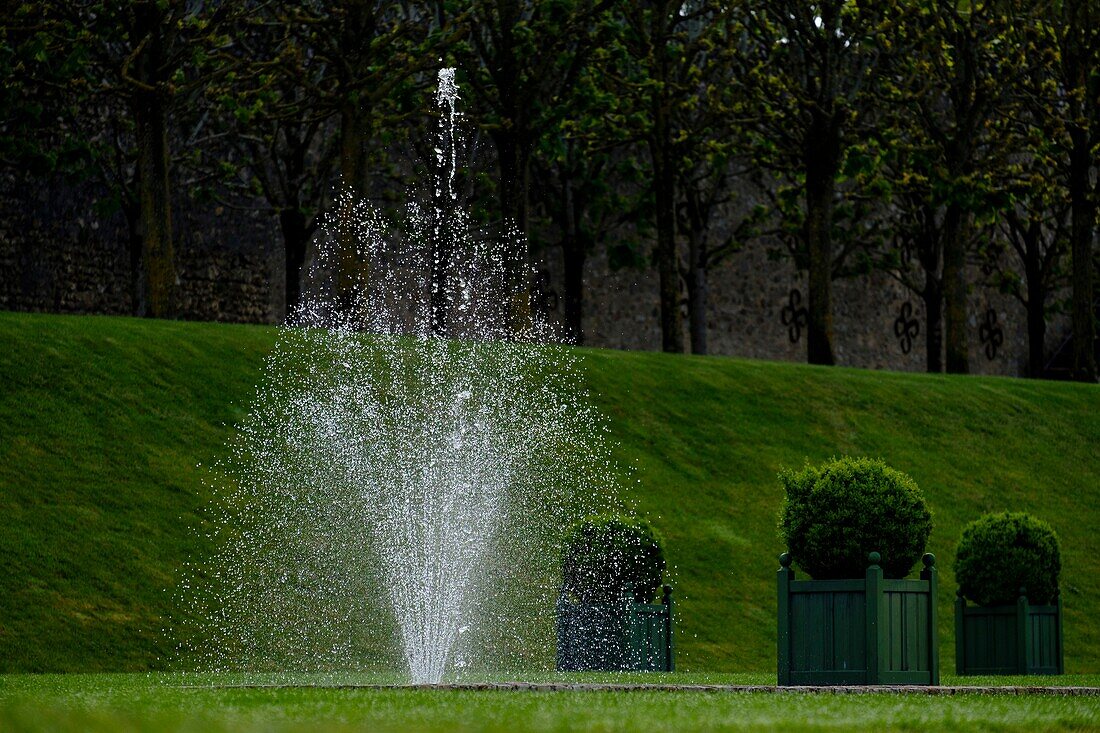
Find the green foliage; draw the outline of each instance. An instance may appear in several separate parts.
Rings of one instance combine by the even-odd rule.
[[[923,552],[932,528],[931,514],[917,485],[909,476],[890,468],[880,460],[844,457],[815,467],[808,465],[799,471],[784,470],[779,477],[786,491],[779,526],[780,536],[787,545],[794,561],[814,578],[858,578],[864,576],[869,552],[879,552],[885,577],[904,578]]]
[[[659,536],[652,526],[644,520],[612,515],[600,515],[583,520],[572,531],[567,541],[562,560],[563,589],[585,603],[613,603],[619,600],[624,591],[629,592],[637,603],[650,603],[661,584],[666,565]]]
[[[1007,512],[984,515],[964,528],[958,545],[955,568],[959,590],[964,597],[980,605],[992,606],[1015,603],[1022,587],[1031,603],[1045,604],[1053,601],[1058,592],[1058,581],[1061,568],[1061,556],[1058,537],[1049,524],[1025,512]]]

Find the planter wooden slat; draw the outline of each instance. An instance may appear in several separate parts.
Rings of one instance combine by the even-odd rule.
[[[885,580],[878,564],[871,564],[863,580],[795,580],[788,555],[783,554],[777,580],[777,676],[779,685],[890,684],[939,684],[939,671],[935,607],[936,573],[932,556],[928,555],[920,580]]]
[[[849,592],[858,592],[862,593],[864,589],[864,580],[803,580],[789,590],[793,593]]]
[[[1064,674],[1063,624],[1062,604],[1060,595],[1055,605],[1033,606],[1027,600],[1026,595],[1022,592],[1016,604],[999,606],[969,606],[961,595],[957,595],[955,607],[956,621],[956,671],[962,675],[1019,675]]]
[[[640,604],[627,597],[617,604],[589,604],[572,602],[562,593],[557,604],[557,670],[562,671],[674,671],[674,659],[672,625],[673,605],[670,586],[665,586],[662,604]]]

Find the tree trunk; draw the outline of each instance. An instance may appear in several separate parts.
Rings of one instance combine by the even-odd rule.
[[[688,303],[691,350],[693,354],[705,355],[707,351],[707,322],[708,286],[705,251],[702,232],[693,225],[688,234],[689,254]]]
[[[496,137],[501,180],[500,203],[502,218],[506,224],[511,224],[525,237],[528,223],[528,209],[527,192],[528,184],[527,157],[522,149],[522,144],[513,132],[500,132]]]
[[[301,273],[304,263],[307,245],[306,218],[299,208],[286,208],[279,211],[279,220],[284,242],[285,284],[285,312],[289,316],[299,304],[301,297]]]
[[[156,318],[170,318],[176,316],[178,282],[174,256],[171,211],[171,189],[169,175],[169,150],[167,138],[167,113],[164,101],[158,92],[134,92],[132,106],[137,133],[139,194],[143,252],[142,257],[148,306],[147,315]]]
[[[1042,378],[1045,364],[1045,335],[1046,331],[1045,308],[1045,295],[1040,288],[1032,288],[1029,282],[1028,288],[1030,292],[1027,305],[1028,349],[1029,359],[1028,376],[1035,379]]]
[[[682,321],[680,303],[680,277],[675,235],[675,176],[669,156],[671,144],[668,138],[667,110],[661,102],[655,105],[654,131],[650,139],[650,144],[653,167],[653,181],[656,212],[656,256],[659,278],[659,303],[662,341],[662,351],[682,354],[684,349]]]
[[[968,236],[968,215],[958,204],[949,204],[945,215],[943,229],[944,262],[943,284],[945,307],[946,365],[947,373],[969,374],[969,358],[967,321],[968,299],[965,267]]]
[[[831,232],[837,170],[839,165],[839,129],[834,122],[816,113],[811,125],[804,152],[806,165],[805,195],[806,199],[805,241],[808,261],[808,331],[807,356],[810,364],[831,365],[835,363],[832,301],[832,268],[833,262]]]
[[[127,223],[131,294],[132,301],[131,306],[131,314],[138,317],[146,317],[147,307],[145,288],[145,282],[142,259],[143,241],[141,234],[141,215],[139,202],[124,203],[124,213]]]
[[[563,227],[562,249],[563,263],[563,301],[565,337],[568,343],[579,345],[583,344],[583,276],[588,246],[582,232],[583,205],[575,198],[571,179],[565,178],[562,183],[562,215],[561,219]]]
[[[925,339],[926,343],[926,365],[928,373],[941,373],[943,369],[943,288],[941,282],[934,276],[926,272],[926,282],[922,295],[926,317]]]
[[[1091,154],[1093,146],[1097,143],[1100,118],[1096,103],[1100,93],[1100,77],[1096,73],[1098,51],[1096,26],[1100,21],[1100,8],[1091,0],[1067,0],[1061,4],[1061,75],[1067,98],[1072,100],[1067,110],[1066,130],[1069,136],[1069,189],[1071,213],[1070,249],[1072,273],[1071,320],[1073,340],[1072,378],[1081,381],[1095,381],[1097,377],[1095,345],[1095,314],[1092,252],[1100,194],[1100,180],[1091,191],[1090,170],[1096,162]]]
[[[341,153],[340,165],[342,190],[341,203],[343,207],[338,228],[338,245],[340,249],[336,277],[336,286],[340,302],[345,309],[351,308],[355,298],[355,291],[365,284],[366,273],[365,266],[358,254],[359,243],[355,238],[357,203],[366,196],[368,167],[366,157],[366,129],[364,113],[355,103],[350,101],[342,108],[340,131]]]
[[[511,249],[507,254],[506,264],[508,285],[513,288],[511,314],[514,330],[522,330],[530,324],[532,315],[530,298],[529,263],[526,241],[528,222],[528,155],[522,142],[513,130],[501,130],[494,137],[498,154],[498,162],[500,169],[500,204],[502,221],[508,235],[509,227],[514,227],[519,237],[505,237]]]
[[[343,106],[340,119],[341,153],[340,167],[343,186],[352,191],[355,196],[362,198],[367,194],[367,176],[368,170],[366,138],[368,134],[364,111],[360,109],[358,104],[349,102]]]
[[[1090,152],[1087,131],[1077,124],[1070,127],[1071,146],[1070,155],[1071,239],[1072,289],[1073,379],[1080,381],[1097,381],[1097,366],[1094,342],[1095,336],[1095,322],[1092,248],[1097,211],[1097,205],[1090,195],[1089,172],[1093,162]]]

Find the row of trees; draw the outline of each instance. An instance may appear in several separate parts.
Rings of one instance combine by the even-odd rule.
[[[134,0],[124,3],[49,0],[12,6],[3,20],[0,67],[5,77],[0,155],[9,164],[100,179],[129,224],[136,308],[155,317],[173,315],[175,282],[171,206],[180,191],[227,206],[264,207],[277,217],[285,245],[288,305],[298,298],[300,269],[335,173],[360,197],[380,197],[409,169],[402,158],[422,144],[430,89],[439,65],[458,65],[471,127],[492,139],[493,172],[469,182],[497,203],[485,216],[560,247],[564,268],[564,318],[571,337],[581,340],[585,261],[598,245],[608,245],[616,262],[651,261],[659,275],[663,349],[705,353],[709,272],[750,241],[774,242],[808,274],[808,360],[827,365],[834,361],[832,282],[881,267],[923,300],[929,371],[968,371],[967,268],[980,261],[991,282],[1016,295],[1027,309],[1032,375],[1041,373],[1050,299],[1067,286],[1071,295],[1075,376],[1095,380],[1095,242],[1100,201],[1100,4],[1093,0],[662,1],[594,0]],[[681,311],[687,300],[687,339]]]

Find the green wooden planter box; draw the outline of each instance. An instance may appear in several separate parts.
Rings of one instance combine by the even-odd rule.
[[[588,604],[571,602],[563,592],[557,603],[557,670],[562,671],[674,671],[672,621],[673,606],[670,586],[665,585],[660,604],[641,604],[626,595],[619,604]]]
[[[1062,603],[1060,594],[1053,605],[1030,605],[1024,588],[1021,593],[1016,604],[1000,606],[968,606],[964,598],[957,594],[955,608],[956,650],[956,672],[961,675],[993,675],[1004,674],[1021,675],[1064,674],[1063,623]]]
[[[906,684],[939,685],[938,637],[935,600],[937,580],[934,556],[925,553],[920,579],[884,579],[878,553],[871,553],[865,578],[849,580],[795,580],[789,553],[782,553],[778,575],[777,671],[779,685],[879,685]]]

